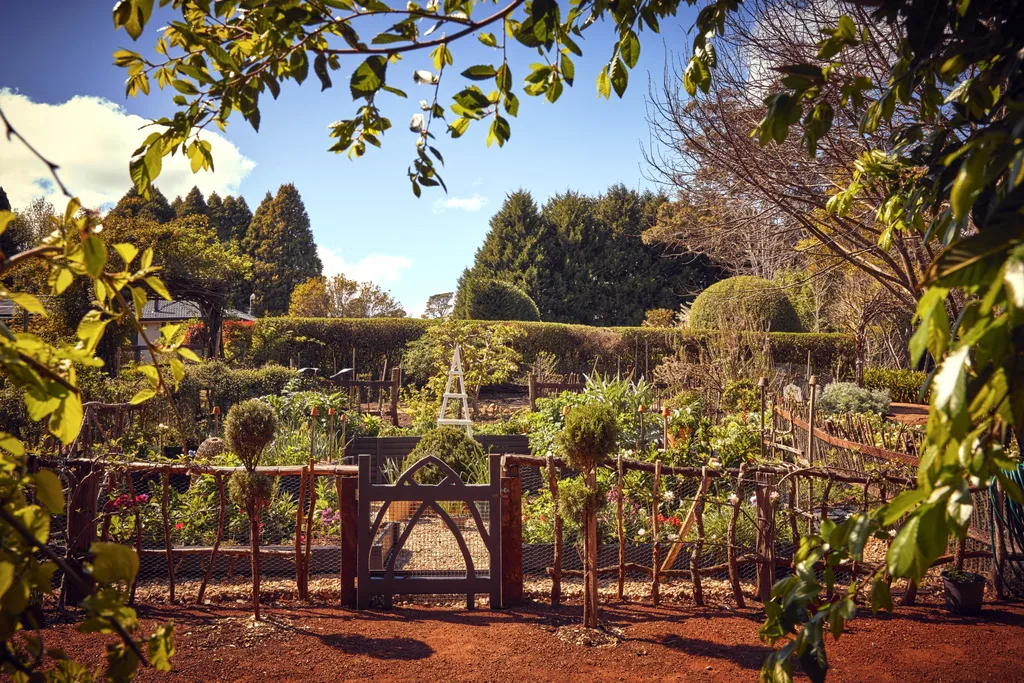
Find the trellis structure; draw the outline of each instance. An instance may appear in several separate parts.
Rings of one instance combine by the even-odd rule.
[[[472,422],[468,402],[468,395],[466,391],[460,349],[456,344],[448,374],[437,425],[451,425],[465,427],[468,434],[472,437]],[[460,401],[460,417],[451,418],[447,417],[448,409],[448,402],[451,398]],[[457,391],[453,391],[453,381],[456,385]]]

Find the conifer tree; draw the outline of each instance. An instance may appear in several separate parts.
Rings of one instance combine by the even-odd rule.
[[[206,200],[208,223],[209,227],[216,231],[221,242],[226,241],[223,235],[221,224],[224,218],[223,201],[217,192],[213,190]]]
[[[175,207],[175,215],[179,218],[192,215],[201,215],[205,216],[209,214],[209,210],[206,202],[201,192],[197,186],[193,186],[184,199],[181,204]]]
[[[287,312],[292,291],[297,285],[322,274],[322,264],[317,254],[308,216],[298,191],[292,183],[280,186],[275,198],[268,193],[254,215],[241,247],[254,261],[252,286],[256,296],[256,310],[265,315],[278,315]]]
[[[224,198],[222,216],[218,225],[218,233],[223,241],[235,240],[240,246],[246,235],[253,218],[253,215],[244,197],[228,195]]]
[[[162,192],[157,187],[152,187],[150,191],[150,198],[146,199],[139,194],[136,188],[132,187],[118,202],[108,215],[130,218],[136,218],[155,221],[159,223],[167,223],[174,219],[175,215],[174,210]]]

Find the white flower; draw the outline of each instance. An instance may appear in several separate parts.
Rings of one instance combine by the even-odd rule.
[[[425,124],[425,119],[422,113],[417,113],[412,116],[409,126],[411,132],[420,133],[422,132]]]
[[[709,466],[713,468],[720,468],[721,464],[719,460],[714,458],[713,458],[709,460],[708,465]]]
[[[160,430],[166,430],[169,428],[166,424],[160,423],[157,428]]]
[[[740,500],[738,496],[734,493],[733,493],[729,495],[728,499],[729,503],[734,505],[738,504]]]
[[[773,502],[777,501],[780,497],[780,495],[778,491],[772,491],[769,495],[769,499]]]
[[[426,100],[421,100],[419,104],[421,109],[426,111],[431,109],[431,107],[430,103]]]
[[[897,535],[897,531],[894,529],[890,529],[888,532],[888,533],[890,537],[894,537]]]
[[[670,541],[674,542],[679,540],[679,535],[677,534],[670,534],[668,538],[669,538]]]
[[[428,0],[426,7],[427,12],[437,12],[439,5],[439,0]]]
[[[438,76],[427,70],[416,70],[413,75],[414,84],[436,84],[439,80]]]
[[[637,533],[638,536],[642,537],[646,535],[646,531],[644,528],[640,528]]]
[[[670,490],[666,490],[662,495],[663,501],[668,502],[674,501],[675,497],[674,493]]]
[[[751,504],[752,505],[756,505],[757,501],[757,499],[756,494],[751,496],[749,500]]]

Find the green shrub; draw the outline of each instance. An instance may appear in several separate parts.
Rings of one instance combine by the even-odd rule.
[[[859,387],[855,384],[850,382],[835,382],[825,387],[817,403],[819,409],[826,414],[847,413],[870,413],[883,414],[887,412],[890,406],[890,399],[887,391],[875,391]]]
[[[758,410],[760,406],[760,393],[756,384],[751,379],[742,379],[728,382],[722,394],[720,409],[727,411],[749,411]]]
[[[753,331],[788,332],[802,332],[803,328],[798,313],[784,292],[775,284],[765,279],[749,276],[736,276],[715,283],[699,294],[694,301],[690,310],[688,321],[689,327],[697,329],[737,329]]]
[[[540,314],[537,305],[527,293],[514,285],[495,279],[476,277],[470,277],[460,290],[456,301],[454,314],[458,318],[476,320],[527,321],[540,321]]]
[[[444,425],[430,431],[425,434],[406,458],[400,470],[405,471],[422,459],[433,455],[451,467],[465,483],[485,483],[489,480],[488,461],[481,445],[460,428],[448,425]],[[413,477],[417,482],[423,484],[439,484],[444,476],[435,468],[427,466],[417,472]]]
[[[871,390],[888,391],[890,397],[893,402],[908,403],[920,403],[919,393],[927,378],[926,373],[917,371],[903,369],[869,368],[864,371],[864,387]]]

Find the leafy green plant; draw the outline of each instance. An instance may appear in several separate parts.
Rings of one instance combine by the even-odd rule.
[[[756,411],[760,409],[760,394],[757,386],[751,379],[740,379],[728,382],[721,396],[720,409],[728,411]]]
[[[864,370],[863,382],[864,388],[875,391],[882,391],[887,392],[893,402],[908,403],[918,403],[920,399],[920,393],[927,380],[927,373],[903,369],[875,368],[868,368]]]
[[[752,276],[735,276],[713,284],[698,295],[691,306],[688,321],[690,327],[696,329],[736,329],[760,332],[804,332],[803,327],[798,314],[784,291],[773,282]]]
[[[724,417],[721,422],[711,427],[709,444],[712,452],[724,467],[735,467],[744,462],[752,463],[760,457],[760,413],[744,413]]]
[[[425,434],[406,458],[401,468],[403,472],[422,459],[431,456],[436,457],[451,467],[465,483],[486,483],[488,479],[487,459],[481,444],[457,427],[445,425],[436,428]],[[439,484],[444,476],[433,466],[426,466],[413,475],[417,482],[423,484]]]
[[[885,391],[876,391],[859,387],[855,383],[845,382],[835,382],[825,386],[817,403],[818,408],[826,414],[849,413],[865,413],[884,414],[888,412],[890,405],[889,394]]]

